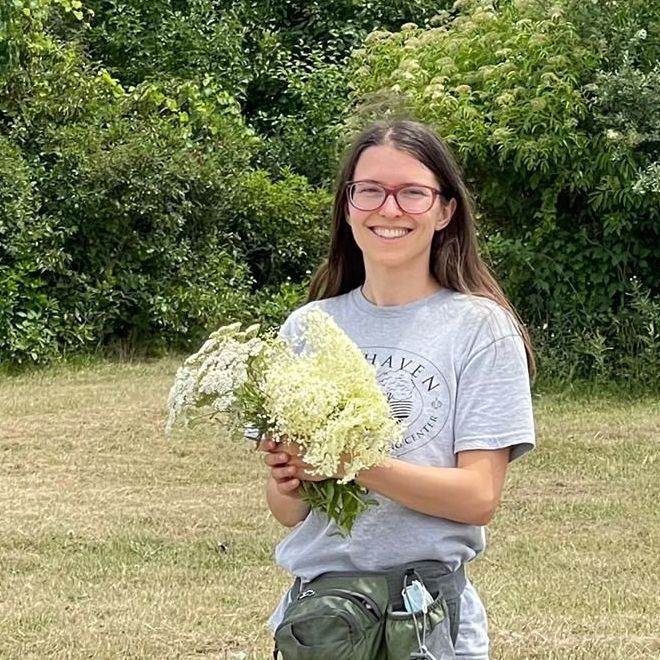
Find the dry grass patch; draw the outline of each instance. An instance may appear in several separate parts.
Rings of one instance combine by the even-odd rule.
[[[283,531],[267,513],[261,492],[265,469],[249,447],[230,445],[215,428],[163,437],[164,403],[176,365],[165,361],[146,365],[106,365],[5,379],[0,385],[0,595],[0,658],[194,658],[269,657],[270,639],[264,622],[289,579],[273,565],[273,549]],[[527,658],[602,660],[660,658],[660,639],[657,622],[660,609],[660,515],[660,406],[657,400],[574,399],[545,395],[536,404],[540,450],[521,461],[511,472],[502,506],[491,528],[489,550],[470,570],[489,607],[494,658],[512,660]]]

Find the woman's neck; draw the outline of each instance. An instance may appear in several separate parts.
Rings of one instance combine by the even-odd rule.
[[[377,306],[396,306],[411,303],[434,294],[442,288],[428,271],[425,275],[392,271],[379,273],[375,277],[367,270],[365,281],[362,287],[362,292],[366,299]]]

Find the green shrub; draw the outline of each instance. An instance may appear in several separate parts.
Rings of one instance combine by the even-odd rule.
[[[285,172],[281,181],[272,182],[265,172],[256,171],[246,173],[240,178],[235,197],[232,201],[233,209],[229,227],[239,238],[257,285],[261,287],[273,287],[287,281],[300,282],[318,264],[327,246],[327,241],[331,199],[328,192],[312,190],[304,177]]]
[[[254,54],[251,80],[243,107],[247,118],[266,139],[260,162],[271,171],[278,174],[283,165],[306,177],[315,185],[328,186],[334,178],[339,156],[337,144],[344,136],[343,124],[349,110],[348,96],[351,85],[351,71],[345,66],[352,50],[361,44],[368,33],[375,28],[396,29],[410,20],[425,26],[439,10],[452,3],[427,0],[397,0],[393,2],[344,0],[332,3],[287,1],[283,2],[262,1],[249,3],[244,10],[245,22],[256,26],[246,47]]]
[[[609,311],[595,319],[591,317],[581,329],[576,319],[554,318],[541,327],[533,327],[533,336],[538,352],[538,366],[544,382],[564,385],[577,380],[618,383],[635,391],[644,390],[657,391],[660,386],[660,301],[643,291],[634,280],[624,304],[616,313]]]
[[[248,167],[255,141],[252,133],[244,126],[237,104],[210,81],[200,86],[189,83],[145,84],[128,93],[105,70],[92,67],[78,47],[61,44],[38,26],[21,47],[21,66],[5,71],[3,104],[4,136],[0,134],[2,181],[0,197],[0,293],[1,361],[42,362],[68,352],[113,345],[127,350],[158,345],[171,345],[197,339],[221,320],[240,316],[253,283],[237,240],[227,229],[238,179],[237,173]]]
[[[49,293],[43,274],[58,257],[57,251],[53,250],[54,230],[45,219],[37,215],[38,203],[32,171],[17,147],[0,134],[0,360],[10,357],[22,361],[27,359],[35,362],[47,359],[61,351],[84,344],[87,337],[85,328],[76,329],[76,320],[62,314],[57,302]]]
[[[329,188],[333,182],[341,155],[339,145],[345,131],[343,124],[347,118],[349,106],[347,100],[350,79],[349,70],[345,65],[318,61],[310,72],[304,67],[292,67],[287,78],[288,89],[295,111],[290,108],[286,114],[271,108],[270,114],[260,113],[259,122],[268,135],[268,139],[264,140],[258,161],[262,167],[279,175],[284,168],[291,168],[303,175],[313,184]]]
[[[11,261],[3,254],[3,285],[15,290],[17,278],[31,285],[22,289],[21,299],[32,311],[27,321],[15,321],[25,310],[14,304],[14,318],[7,321],[22,336],[5,349],[3,358],[24,359],[26,353],[39,360],[70,347],[125,342],[136,345],[156,342],[166,344],[199,335],[220,317],[238,315],[252,283],[241,253],[235,248],[225,230],[229,205],[227,197],[235,178],[232,165],[220,151],[189,144],[175,129],[151,120],[118,117],[102,130],[96,123],[70,125],[51,131],[43,141],[33,166],[38,175],[39,213],[28,214],[21,224],[16,211],[8,208],[5,216],[12,225],[5,248],[17,256]],[[40,334],[49,336],[49,349],[27,349]]]
[[[250,301],[251,309],[254,310],[253,316],[246,318],[246,322],[250,320],[260,322],[263,328],[278,330],[291,311],[302,305],[305,301],[309,282],[309,277],[301,282],[294,282],[288,279],[274,287],[260,289],[255,292]]]
[[[88,28],[82,37],[87,44],[92,58],[99,61],[126,86],[172,78],[198,81],[209,75],[223,90],[237,97],[244,97],[249,76],[250,55],[244,47],[244,41],[251,26],[244,22],[236,8],[217,1],[191,0],[184,2],[173,0],[87,0],[85,4],[94,12]]]
[[[528,0],[484,1],[435,2],[420,0],[308,3],[243,0],[232,3],[168,0],[16,0],[0,4],[0,361],[43,362],[68,353],[112,346],[125,352],[198,342],[211,328],[235,318],[275,325],[303,298],[304,284],[325,250],[330,199],[326,190],[335,173],[339,146],[356,125],[397,106],[436,126],[454,148],[478,197],[480,228],[487,257],[536,337],[542,376],[553,379],[589,378],[658,381],[658,294],[660,290],[660,46],[660,5],[639,0],[563,0],[548,4]]]
[[[24,35],[20,65],[5,72],[0,159],[3,181],[0,190],[0,293],[1,361],[44,362],[65,353],[111,347],[124,353],[195,344],[216,326],[247,315],[274,319],[293,296],[282,282],[301,280],[317,261],[325,239],[329,195],[311,188],[302,177],[286,173],[275,183],[263,172],[253,171],[250,164],[261,140],[245,125],[237,101],[208,75],[198,81],[170,79],[145,82],[127,90],[107,70],[91,64],[78,44],[58,41],[46,27],[59,24],[56,11],[44,12],[40,22],[29,23],[33,32]],[[272,302],[264,292],[273,291]]]
[[[582,363],[582,375],[602,373],[604,362],[615,365],[610,357],[602,358],[599,341],[614,353],[623,347],[616,338],[613,319],[630,308],[627,301],[632,281],[651,296],[660,293],[660,254],[657,249],[660,230],[660,204],[652,184],[641,190],[640,182],[652,178],[658,153],[655,134],[643,117],[658,105],[654,69],[639,79],[628,76],[629,87],[623,87],[599,70],[608,49],[584,37],[559,5],[540,12],[538,4],[504,3],[498,11],[488,2],[462,2],[459,14],[439,16],[436,27],[428,31],[410,27],[398,33],[372,32],[363,50],[356,52],[353,65],[356,100],[364,117],[369,117],[369,104],[383,95],[437,127],[455,151],[477,196],[487,256],[524,318],[532,325],[542,344],[549,341],[540,328],[549,328],[555,337],[581,337],[598,357]],[[589,351],[573,342],[564,355],[567,365]],[[628,130],[620,140],[612,132],[623,120],[615,114],[617,107],[625,113]],[[646,93],[636,95],[646,110],[635,114],[632,88]],[[644,142],[629,139],[635,129]]]

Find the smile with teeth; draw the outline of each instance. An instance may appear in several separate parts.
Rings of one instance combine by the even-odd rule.
[[[383,227],[375,226],[370,229],[378,236],[382,238],[386,238],[391,239],[396,238],[400,238],[408,234],[412,230],[408,228],[398,227]]]

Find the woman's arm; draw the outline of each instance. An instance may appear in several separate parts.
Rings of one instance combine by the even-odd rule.
[[[305,519],[311,507],[302,501],[299,491],[300,481],[295,475],[296,468],[289,465],[290,455],[282,450],[281,444],[268,439],[261,441],[260,448],[267,453],[264,460],[271,471],[266,486],[266,497],[269,508],[276,519],[284,526],[292,527]]]
[[[413,510],[458,522],[476,525],[485,525],[490,521],[500,500],[510,453],[509,448],[495,450],[478,450],[464,451],[457,454],[457,467],[446,468],[422,466],[395,459],[388,459],[384,465],[371,468],[360,473],[356,480],[360,485],[379,493]]]
[[[362,471],[356,479],[357,483],[371,490],[379,493],[415,511],[467,524],[484,525],[490,521],[500,501],[510,454],[510,448],[495,450],[470,450],[457,453],[457,467],[436,467],[422,466],[395,459],[388,459],[385,464]],[[291,445],[277,445],[266,457],[265,462],[271,469],[268,491],[271,510],[277,519],[285,525],[293,526],[305,518],[310,508],[299,499],[298,488],[301,482],[323,478],[310,475],[296,448]]]

